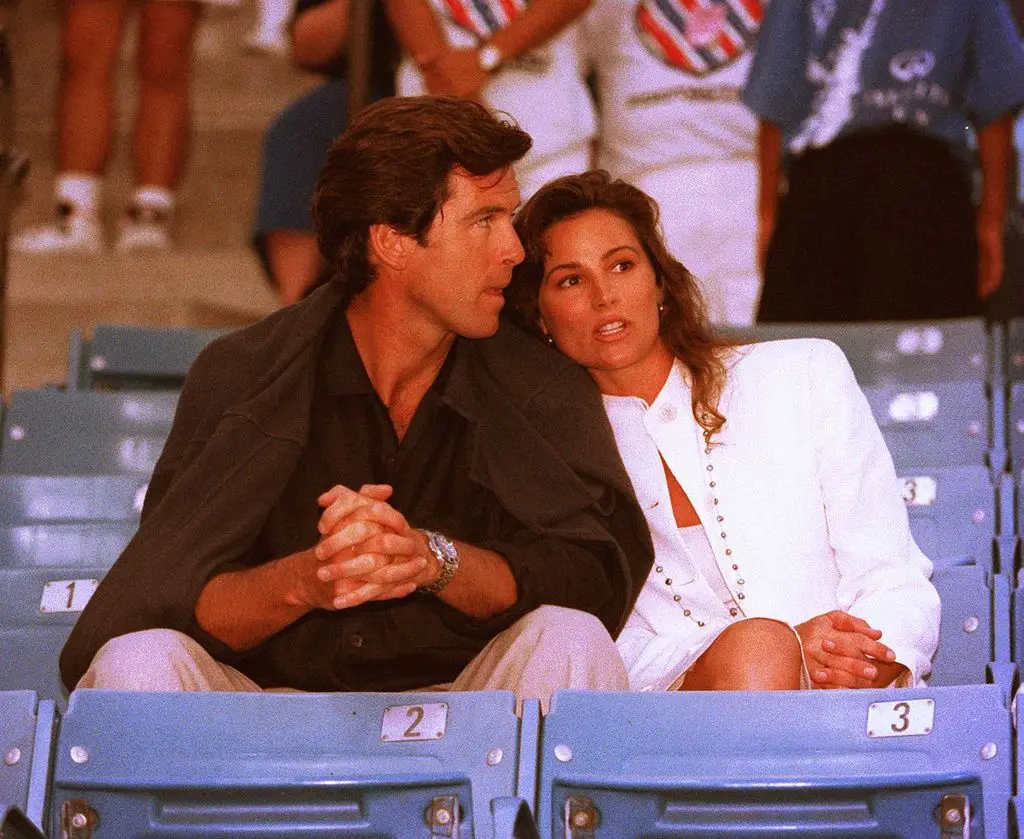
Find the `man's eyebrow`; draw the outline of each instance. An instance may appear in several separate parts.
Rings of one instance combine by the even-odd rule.
[[[491,205],[479,208],[467,214],[466,219],[473,219],[500,213],[511,214],[516,210],[510,210],[507,206],[499,205]]]
[[[623,250],[627,250],[639,256],[639,252],[633,247],[629,245],[618,245],[611,248],[602,255],[601,260],[603,261],[618,251]],[[580,263],[576,262],[560,263],[554,266],[546,272],[543,279],[545,280],[549,278],[551,274],[560,269],[580,268]]]

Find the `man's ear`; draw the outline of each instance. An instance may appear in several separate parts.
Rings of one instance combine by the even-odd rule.
[[[410,250],[415,244],[413,237],[402,234],[389,225],[383,224],[376,224],[369,227],[369,255],[371,263],[385,266],[395,271],[400,271],[406,267]]]

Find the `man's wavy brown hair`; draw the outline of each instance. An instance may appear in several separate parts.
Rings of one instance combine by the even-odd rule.
[[[360,292],[372,281],[374,272],[368,258],[369,228],[376,224],[388,225],[424,244],[430,227],[450,193],[449,177],[456,168],[476,177],[503,172],[521,159],[531,147],[532,139],[507,116],[494,114],[477,102],[443,95],[384,99],[363,110],[332,145],[314,191],[313,214],[318,246],[336,282],[344,285],[346,301]]]
[[[665,292],[660,334],[674,355],[685,363],[692,377],[692,408],[695,419],[709,438],[722,429],[726,418],[717,410],[727,375],[723,355],[729,344],[713,335],[707,315],[706,305],[695,278],[679,261],[669,254],[659,227],[659,211],[656,202],[639,189],[621,180],[613,180],[607,172],[598,170],[559,178],[545,185],[527,202],[516,218],[516,227],[526,254],[522,263],[515,268],[512,281],[506,292],[508,316],[521,327],[536,335],[541,336],[538,300],[546,253],[546,232],[555,224],[594,209],[608,210],[630,224],[654,270],[657,282]]]

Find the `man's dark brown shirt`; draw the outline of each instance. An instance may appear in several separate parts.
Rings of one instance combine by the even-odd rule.
[[[400,444],[364,369],[346,323],[338,289],[329,285],[301,304],[209,345],[189,374],[170,437],[153,476],[138,534],[115,564],[81,616],[60,659],[65,685],[73,686],[104,641],[127,632],[163,626],[193,635],[218,659],[237,667],[263,685],[313,690],[400,690],[451,681],[491,637],[537,606],[550,603],[595,613],[614,634],[620,629],[648,573],[652,553],[645,521],[635,502],[597,393],[585,373],[535,340],[504,325],[494,338],[478,341],[457,339],[439,378],[425,396]],[[512,609],[480,622],[432,597],[419,594],[338,611],[314,610],[259,646],[240,655],[204,632],[194,620],[195,602],[208,579],[224,570],[262,563],[312,546],[317,541],[318,496],[339,482],[354,489],[365,483],[392,483],[396,491],[391,503],[415,525],[503,553],[516,579],[519,597]]]

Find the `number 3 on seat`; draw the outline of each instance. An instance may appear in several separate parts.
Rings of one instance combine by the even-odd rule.
[[[868,709],[866,732],[868,737],[875,738],[929,735],[932,731],[934,720],[934,702],[930,699],[919,699],[893,702],[873,702]]]

